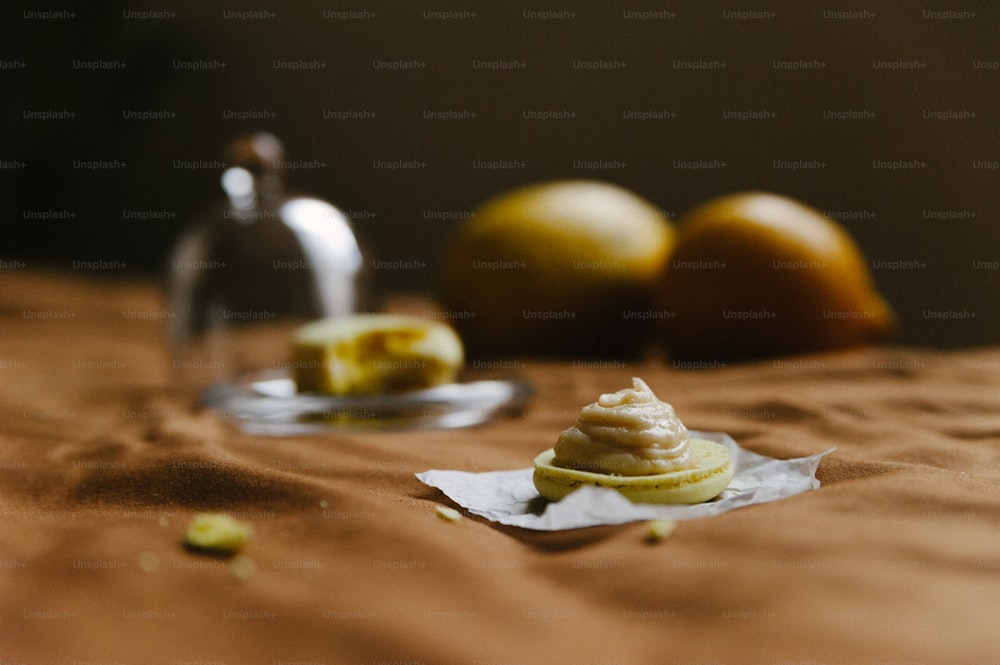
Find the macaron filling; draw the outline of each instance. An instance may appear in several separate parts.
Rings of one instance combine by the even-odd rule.
[[[672,406],[660,400],[642,379],[633,378],[633,387],[600,396],[598,400],[582,409],[576,424],[562,432],[555,447],[554,466],[624,476],[645,476],[692,468],[695,464],[688,443],[687,429],[677,417]]]
[[[723,445],[711,441],[689,437],[687,429],[677,417],[672,406],[658,399],[646,383],[634,377],[632,388],[601,395],[597,401],[583,408],[576,424],[561,433],[555,446],[536,457],[533,481],[540,493],[551,500],[558,500],[585,484],[615,489],[634,502],[691,504],[704,502],[718,496],[733,478],[734,470],[728,451]]]

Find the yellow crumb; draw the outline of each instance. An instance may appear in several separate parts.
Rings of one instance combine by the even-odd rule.
[[[155,570],[159,567],[159,558],[155,553],[149,552],[142,552],[138,558],[139,568],[145,572],[151,572]]]
[[[455,509],[443,506],[438,506],[436,509],[436,515],[441,519],[450,522],[456,522],[462,518],[461,514]]]
[[[669,537],[673,532],[677,525],[676,520],[656,519],[648,522],[648,528],[646,538],[648,542],[659,542]]]
[[[229,569],[230,574],[237,579],[246,580],[256,571],[256,565],[254,561],[248,557],[244,556],[237,556],[230,562]]]
[[[185,541],[188,545],[196,548],[221,552],[233,552],[238,550],[252,537],[252,527],[248,524],[240,522],[225,513],[199,513],[194,516],[188,526]]]

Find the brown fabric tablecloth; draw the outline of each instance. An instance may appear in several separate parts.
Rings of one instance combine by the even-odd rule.
[[[412,664],[917,663],[982,664],[1000,660],[1000,348],[941,351],[880,348],[692,370],[661,361],[590,363],[519,361],[513,371],[533,382],[537,396],[523,416],[463,430],[261,438],[241,434],[209,413],[197,413],[168,391],[161,321],[134,314],[164,310],[155,285],[10,270],[0,281],[0,654],[3,663],[307,663]],[[644,378],[692,429],[728,432],[746,448],[777,457],[804,456],[837,447],[819,466],[820,489],[782,501],[681,523],[668,541],[644,543],[644,523],[546,534],[504,527],[471,516],[451,524],[435,517],[436,506],[453,504],[413,476],[429,468],[480,470],[525,468],[597,394],[628,386],[631,375]],[[191,514],[219,509],[252,523],[257,535],[234,561],[187,552],[180,542]]]

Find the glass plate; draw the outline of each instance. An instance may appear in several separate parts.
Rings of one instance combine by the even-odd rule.
[[[469,427],[521,412],[531,396],[530,386],[522,380],[484,380],[446,384],[431,388],[390,394],[337,396],[314,393],[298,393],[294,382],[285,370],[267,370],[210,386],[202,395],[202,404],[235,424],[247,433],[272,436],[305,434],[347,430],[409,430]]]

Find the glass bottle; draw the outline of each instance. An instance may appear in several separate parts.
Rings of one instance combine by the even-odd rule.
[[[220,183],[226,197],[182,233],[169,260],[169,300],[173,317],[169,319],[168,336],[175,385],[186,391],[200,391],[217,382],[264,372],[280,375],[286,369],[291,336],[296,327],[311,320],[360,312],[368,306],[365,262],[349,218],[332,204],[316,198],[286,195],[283,180],[284,150],[279,140],[269,133],[255,133],[230,142]]]

